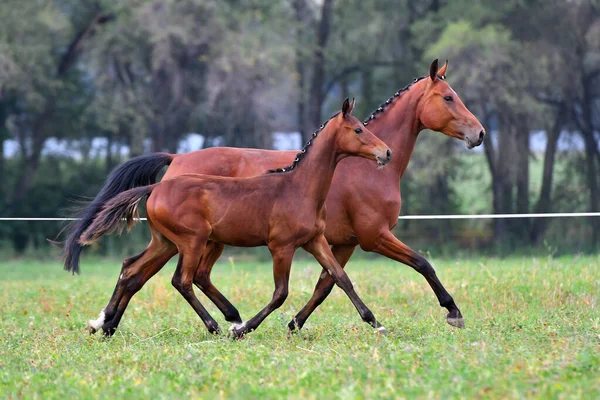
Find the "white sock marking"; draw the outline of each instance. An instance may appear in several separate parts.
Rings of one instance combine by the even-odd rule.
[[[98,319],[96,320],[89,320],[88,325],[96,330],[98,330],[104,325],[105,319],[105,313],[104,308],[100,313]]]
[[[229,332],[233,332],[234,329],[240,331],[240,330],[244,330],[245,326],[245,322],[244,322],[240,324],[238,323],[233,323],[229,329]]]

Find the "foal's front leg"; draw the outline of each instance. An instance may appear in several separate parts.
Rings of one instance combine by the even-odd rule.
[[[336,283],[348,296],[354,305],[363,320],[369,324],[379,332],[386,334],[387,330],[376,320],[373,314],[360,298],[354,290],[352,283],[345,272],[335,259],[323,234],[317,237],[302,247],[314,256],[324,269],[326,269]]]
[[[298,313],[288,325],[290,332],[293,332],[297,329],[301,329],[314,310],[325,300],[332,290],[335,284],[335,282],[332,277],[324,267],[316,285],[312,296],[308,302]],[[330,249],[336,260],[343,269],[352,255],[356,247],[355,245],[335,245]]]
[[[273,269],[275,288],[272,299],[266,307],[262,309],[259,313],[249,320],[241,324],[233,324],[229,330],[229,332],[238,338],[249,332],[254,331],[263,321],[267,316],[284,303],[288,295],[288,289],[289,279],[292,261],[295,248],[291,247],[275,248],[269,247],[273,260]]]

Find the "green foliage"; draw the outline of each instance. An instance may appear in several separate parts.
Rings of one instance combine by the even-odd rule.
[[[363,299],[391,333],[385,337],[376,335],[359,317],[345,295],[336,288],[298,335],[286,337],[286,324],[309,297],[321,268],[313,261],[295,261],[289,299],[259,329],[240,341],[209,335],[196,314],[169,283],[174,264],[167,266],[133,298],[115,336],[110,340],[88,335],[84,325],[107,303],[119,271],[119,262],[86,263],[82,276],[67,276],[57,263],[8,262],[0,265],[0,302],[5,305],[1,317],[0,391],[9,398],[119,397],[204,398],[224,397],[275,398],[501,398],[596,398],[600,396],[598,338],[600,323],[597,312],[600,275],[599,257],[538,258],[433,260],[439,276],[454,297],[466,318],[467,329],[458,331],[445,324],[444,313],[424,279],[409,268],[387,261],[351,261],[347,269]],[[270,300],[272,284],[271,265],[234,262],[216,265],[213,281],[248,318]],[[212,304],[200,299],[225,330],[228,326]]]
[[[302,120],[299,103],[304,102],[305,114],[311,100],[309,92],[322,2],[254,0],[137,0],[84,2],[75,0],[7,0],[0,2],[0,143],[12,138],[19,143],[19,155],[7,160],[0,156],[0,215],[5,216],[55,216],[73,195],[95,196],[106,174],[118,161],[124,144],[133,156],[149,150],[177,152],[178,141],[190,131],[204,134],[206,146],[221,145],[271,148],[271,131],[295,131]],[[431,132],[422,132],[403,182],[403,213],[416,214],[487,212],[513,212],[516,207],[516,181],[524,175],[522,159],[529,157],[526,137],[531,130],[550,130],[561,115],[563,128],[574,135],[597,120],[583,121],[582,106],[591,104],[591,115],[597,114],[600,59],[600,27],[597,1],[491,0],[413,1],[405,0],[336,0],[326,48],[322,116],[338,110],[341,96],[357,97],[356,116],[367,116],[379,103],[417,76],[426,74],[432,59],[449,59],[448,81],[494,139],[485,145],[496,154],[469,158],[456,142]],[[583,155],[558,153],[550,200],[553,211],[590,210],[588,161]],[[428,223],[400,223],[400,227],[437,245],[454,236],[480,237],[479,243],[489,243],[493,228],[487,221],[466,229],[462,224],[448,223],[441,226]],[[30,224],[0,224],[2,248],[14,243],[18,249],[42,248],[43,238],[53,237],[58,226],[51,223],[39,228]],[[43,156],[42,149],[49,138],[76,140],[70,147],[81,151],[83,161]],[[528,185],[527,212],[536,209],[543,166],[531,159]],[[110,240],[97,251],[117,252],[143,243],[144,236],[133,239]],[[101,158],[90,153],[92,138],[107,138],[111,151]],[[523,246],[530,245],[526,229],[508,232]],[[502,193],[508,193],[504,210],[493,209]],[[306,16],[300,22],[295,13],[295,5],[304,4]],[[298,64],[304,66],[304,92],[300,92]],[[460,251],[454,241],[449,241],[448,250]],[[507,182],[502,191],[493,185],[502,180]],[[496,171],[491,171],[492,160],[496,160]],[[578,240],[587,245],[587,236]],[[549,236],[556,235],[551,225]]]

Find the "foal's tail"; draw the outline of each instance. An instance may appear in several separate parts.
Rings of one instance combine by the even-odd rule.
[[[79,216],[79,220],[75,220],[68,229],[70,230],[64,244],[63,255],[65,260],[64,269],[68,271],[79,272],[79,259],[82,248],[80,244],[79,240],[84,231],[90,226],[98,214],[109,200],[121,193],[132,188],[149,185],[155,183],[158,174],[163,167],[169,165],[173,161],[173,156],[167,153],[153,153],[136,157],[115,168],[108,177],[105,184],[94,200],[85,207],[81,212]]]
[[[129,231],[139,217],[138,208],[140,201],[149,195],[156,185],[147,186],[134,188],[119,194],[115,197],[107,202],[91,223],[78,239],[79,245],[89,245],[96,241],[105,234],[117,231],[119,235],[126,226]]]

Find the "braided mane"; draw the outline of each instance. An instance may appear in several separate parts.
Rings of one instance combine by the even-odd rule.
[[[302,149],[296,156],[292,164],[286,167],[269,170],[268,173],[278,173],[287,172],[292,170],[297,167],[297,166],[300,161],[304,156],[309,148],[312,144],[312,142],[325,127],[330,120],[337,116],[341,112],[338,112],[333,115],[325,122],[312,134],[312,138],[306,143]]]
[[[324,123],[312,134],[312,138],[306,143],[302,149],[296,156],[292,164],[286,167],[269,170],[268,173],[281,173],[290,171],[296,168],[300,161],[306,153],[312,142],[325,127],[330,120],[339,114],[338,112],[330,117],[329,120]],[[386,107],[392,103],[394,99],[400,96],[404,92],[410,89],[413,85],[426,77],[425,75],[420,77],[416,78],[409,84],[395,92],[394,95],[381,104],[372,112],[370,116],[363,121],[363,125],[367,126],[369,122],[375,119],[378,114],[383,113]],[[446,77],[439,77],[443,79]]]

